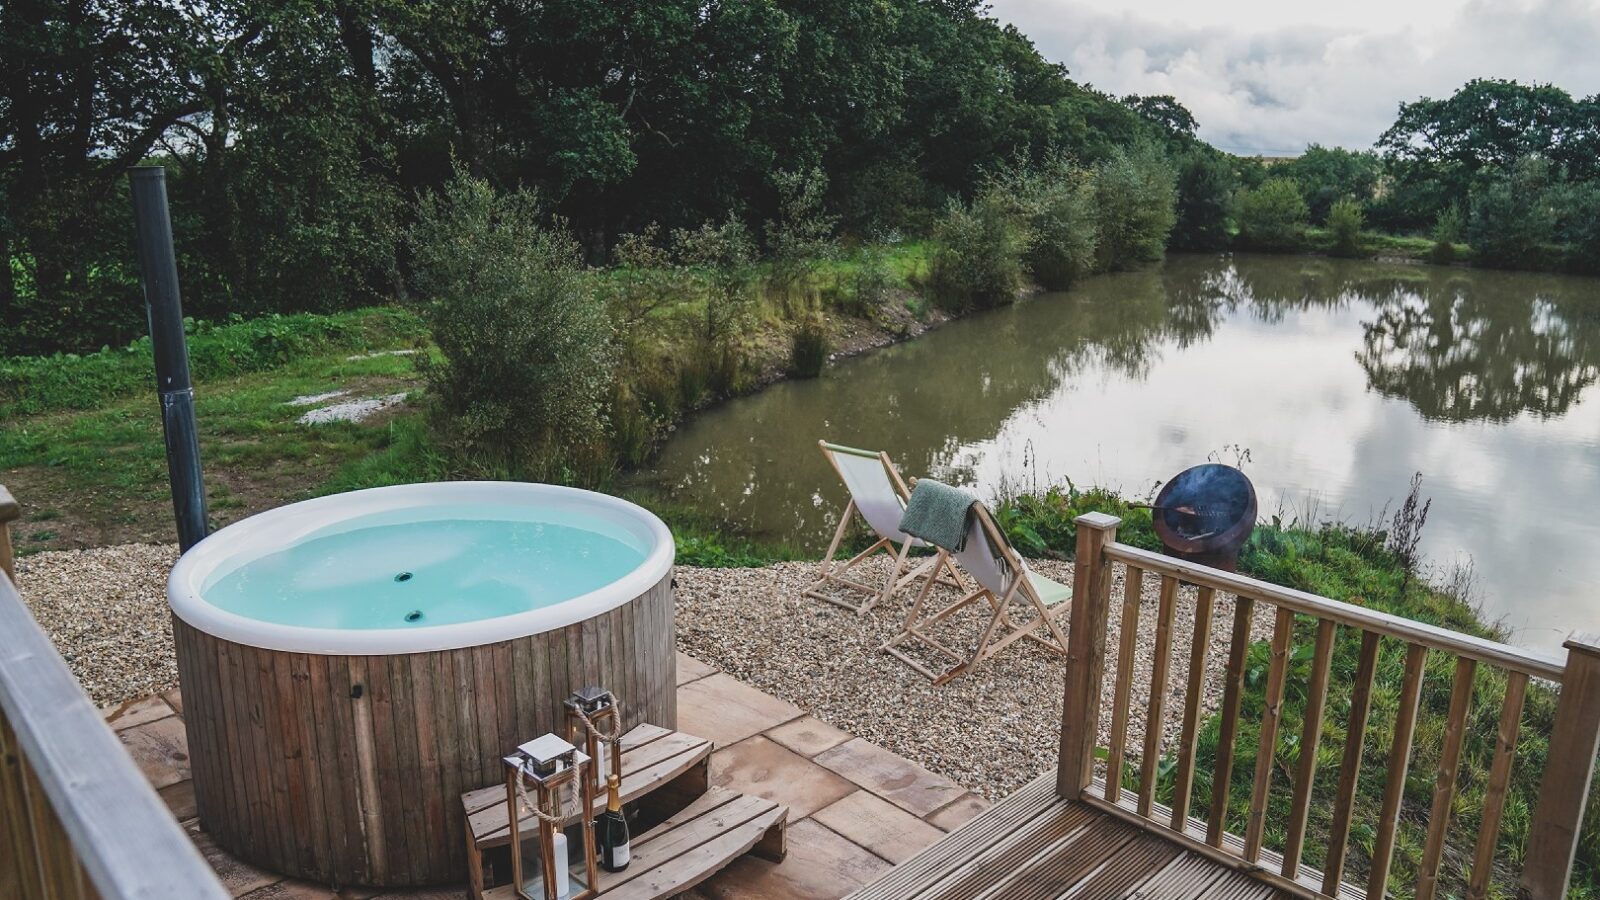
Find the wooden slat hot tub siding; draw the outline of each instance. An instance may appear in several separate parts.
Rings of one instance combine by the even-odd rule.
[[[546,732],[563,733],[562,700],[577,687],[598,683],[621,698],[626,729],[647,722],[675,730],[677,723],[671,572],[644,595],[602,615],[555,631],[459,650],[380,656],[335,656],[264,650],[219,639],[173,620],[196,796],[201,823],[220,846],[265,869],[328,883],[382,886],[458,882],[466,876],[465,842],[459,795],[503,779],[500,758],[517,745]]]

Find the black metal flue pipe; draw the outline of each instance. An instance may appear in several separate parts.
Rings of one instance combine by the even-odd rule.
[[[130,167],[129,174],[136,226],[139,263],[154,354],[154,363],[165,438],[170,483],[180,547],[185,552],[206,536],[208,526],[195,413],[164,170],[161,166]]]

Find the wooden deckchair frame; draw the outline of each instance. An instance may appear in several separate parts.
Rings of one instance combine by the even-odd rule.
[[[938,582],[967,593],[971,586],[948,555],[931,556],[907,572],[906,567],[913,541],[896,542],[879,534],[877,541],[842,564],[835,564],[835,557],[853,518],[858,512],[853,494],[841,512],[836,529],[822,562],[819,579],[804,591],[803,595],[839,606],[861,615],[932,571]],[[817,444],[843,483],[849,484],[833,455],[840,453],[878,460],[903,504],[910,497],[909,488],[886,452],[861,450],[819,440]],[[895,560],[890,575],[881,586],[876,587],[850,577],[850,570],[880,551],[888,553]],[[828,586],[835,586],[866,595],[859,605],[824,592]]]
[[[898,658],[939,686],[973,669],[1012,643],[1026,637],[1061,655],[1066,655],[1067,639],[1055,619],[1071,606],[1072,599],[1062,600],[1053,608],[1045,603],[1030,579],[1024,562],[1003,534],[982,501],[975,501],[973,512],[986,538],[1013,574],[1006,592],[1002,596],[981,585],[936,612],[924,614],[933,584],[932,578],[926,579],[918,593],[902,630],[879,648]],[[925,630],[980,599],[988,602],[993,613],[971,652],[964,654],[949,648]],[[942,672],[937,673],[899,648],[906,641],[918,641],[954,662]],[[1019,626],[1011,619],[1009,607],[1019,597],[1033,606],[1036,616]],[[940,547],[936,565],[954,564],[951,552]],[[996,640],[995,634],[1004,625],[1005,634]],[[1048,631],[1047,636],[1036,633],[1041,625]]]

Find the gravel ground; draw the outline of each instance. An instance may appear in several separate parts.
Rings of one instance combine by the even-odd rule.
[[[1064,678],[1062,660],[1029,639],[1012,644],[973,672],[935,689],[925,677],[877,648],[897,631],[910,605],[909,590],[863,616],[800,595],[816,578],[818,563],[796,562],[755,569],[678,569],[677,640],[683,650],[860,737],[864,737],[991,798],[1001,798],[1056,762]],[[1195,589],[1183,588],[1175,610],[1163,739],[1174,742],[1181,723],[1194,622]],[[1143,586],[1127,747],[1142,747],[1155,635],[1158,580],[1151,578]],[[1219,705],[1234,610],[1232,597],[1219,597],[1213,615],[1202,706],[1211,711]],[[1103,745],[1109,732],[1122,592],[1120,569],[1113,594],[1101,735]],[[974,644],[984,622],[974,614],[937,633],[946,645],[958,648]],[[1033,560],[1036,571],[1070,585],[1071,564]],[[1255,618],[1253,639],[1270,637],[1271,611]]]
[[[18,587],[34,616],[52,640],[91,698],[103,706],[147,696],[178,686],[169,611],[165,599],[165,580],[178,556],[176,545],[129,544],[85,550],[44,552],[17,560]]]
[[[679,648],[860,737],[865,737],[991,798],[1003,796],[1055,762],[1063,680],[1062,661],[1030,640],[1016,642],[974,672],[936,689],[921,675],[877,648],[899,628],[910,602],[909,590],[863,616],[800,595],[816,577],[817,562],[801,562],[746,569],[678,569],[677,625]],[[108,705],[147,696],[178,686],[164,582],[178,554],[174,545],[129,544],[88,550],[39,553],[18,560],[18,581],[33,612],[96,704]],[[1142,745],[1154,640],[1157,584],[1150,578],[1143,588],[1128,746]],[[1194,589],[1182,590],[1176,612],[1164,734],[1171,741],[1179,728],[1194,619]],[[1233,611],[1232,597],[1218,598],[1206,668],[1205,709],[1218,706]],[[1122,585],[1114,587],[1101,739],[1108,734]],[[973,615],[953,616],[938,633],[950,647],[971,646],[985,621],[974,608]],[[1031,564],[1044,575],[1071,584],[1071,564],[1038,560]],[[1258,616],[1252,637],[1264,640],[1271,628],[1270,612]],[[863,569],[877,577],[886,571],[887,559]]]

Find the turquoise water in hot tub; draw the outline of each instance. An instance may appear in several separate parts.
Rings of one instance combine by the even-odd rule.
[[[202,592],[208,603],[233,613],[266,622],[305,627],[339,629],[409,628],[452,624],[510,615],[553,605],[603,587],[635,570],[646,559],[644,549],[591,528],[542,522],[450,518],[411,522],[377,522],[308,538],[289,547],[252,560],[206,584]]]

